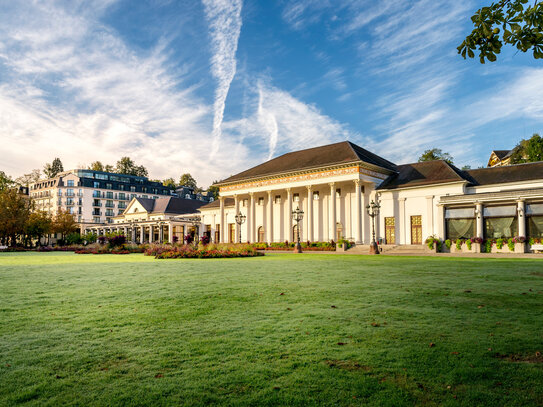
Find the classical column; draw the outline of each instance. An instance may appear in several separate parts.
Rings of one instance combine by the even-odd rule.
[[[153,243],[154,239],[154,225],[150,225],[149,238],[149,242],[152,243]]]
[[[312,186],[310,185],[308,186],[307,187],[307,212],[306,216],[307,222],[307,234],[306,239],[310,241],[314,241],[313,226],[314,223],[313,218],[313,207]]]
[[[140,243],[143,244],[144,242],[145,235],[144,231],[144,229],[145,231],[144,226],[140,226]]]
[[[293,222],[292,217],[292,210],[293,212],[292,203],[292,195],[291,188],[286,188],[287,194],[287,206],[286,204],[287,212],[286,216],[287,222],[287,231],[288,241],[294,241],[292,230],[293,227],[292,222]]]
[[[437,209],[438,207],[438,212],[437,219],[438,217],[437,224],[437,233],[439,238],[443,240],[445,239],[445,209],[444,205],[440,204],[438,204]]]
[[[522,236],[526,237],[526,227],[525,206],[525,202],[522,200],[518,200],[517,203],[518,226],[518,236]]]
[[[476,236],[482,239],[484,235],[484,231],[483,212],[483,206],[482,204],[477,202],[476,205],[476,211],[475,209],[476,215]]]
[[[163,240],[164,234],[163,225],[161,224],[159,224],[159,243],[162,244],[164,240],[164,238]]]
[[[220,243],[224,243],[225,241],[225,214],[224,201],[224,197],[219,197],[220,203]]]
[[[427,217],[428,219],[426,223],[428,228],[428,235],[434,236],[433,235],[435,234],[434,227],[434,213],[433,211],[434,207],[433,202],[434,196],[432,195],[428,195],[430,196],[426,196],[427,202]]]
[[[329,217],[329,240],[336,241],[336,230],[337,226],[336,213],[336,194],[335,183],[329,183],[330,187],[330,194]]]
[[[354,218],[355,224],[355,244],[362,244],[362,215],[363,217],[361,206],[361,189],[360,180],[354,180],[355,186],[355,211],[356,213]]]
[[[273,241],[273,191],[268,191],[268,195],[267,216],[266,223],[267,239],[268,243],[272,243]]]
[[[254,236],[254,231],[256,223],[255,214],[255,207],[254,192],[250,192],[248,200],[248,206],[247,211],[248,209],[247,224],[247,240],[253,244],[256,240]]]
[[[123,232],[125,237],[129,236],[128,235],[128,229],[127,227],[123,227]]]
[[[168,239],[169,243],[173,243],[173,229],[171,221],[168,224]],[[196,239],[196,236],[195,237]]]
[[[240,226],[236,221],[235,223],[235,235],[233,241],[235,243],[239,242],[238,241],[239,234],[240,230]],[[235,207],[235,212],[234,216],[238,214],[239,212],[239,200],[238,195],[234,195]]]
[[[407,222],[405,214],[405,204],[406,198],[399,198],[398,200],[400,205],[399,210],[399,217],[400,231],[399,242],[396,242],[396,244],[407,244]]]

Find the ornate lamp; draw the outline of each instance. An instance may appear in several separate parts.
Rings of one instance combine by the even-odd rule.
[[[300,241],[300,230],[299,223],[303,218],[304,212],[297,207],[292,213],[293,219],[296,223],[297,227],[297,242],[294,251],[296,253],[302,253],[302,251]]]
[[[372,200],[370,204],[366,206],[367,212],[370,217],[371,217],[372,221],[372,240],[370,245],[370,249],[369,253],[372,254],[379,254],[379,250],[375,239],[375,217],[378,216],[379,212],[380,206]]]
[[[245,222],[246,218],[246,216],[241,213],[241,211],[236,215],[235,216],[235,220],[239,227],[238,226],[239,232],[239,243],[241,243],[241,225]]]

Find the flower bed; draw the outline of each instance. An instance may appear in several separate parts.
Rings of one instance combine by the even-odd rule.
[[[42,252],[51,252],[55,251],[62,252],[77,251],[83,247],[79,245],[71,245],[69,246],[40,246],[35,248],[15,247],[8,247],[0,250],[0,252],[29,252],[33,251]]]
[[[284,251],[288,251],[293,250],[296,244],[295,242],[274,242],[270,244],[266,243],[254,243],[250,245],[252,247],[257,250],[262,250],[271,251],[275,250]],[[300,242],[301,247],[305,251],[335,251],[336,247],[334,242]]]
[[[97,243],[84,247],[82,247],[74,251],[77,254],[124,254],[139,253],[143,253],[147,246],[129,245],[124,245],[113,247],[105,244],[101,244]]]
[[[149,256],[153,256],[158,259],[200,258],[226,258],[249,257],[261,256],[265,254],[258,252],[253,246],[246,244],[221,244],[217,245],[213,244],[205,245],[201,244],[197,246],[191,245],[175,245],[171,246],[161,245],[153,245],[146,249],[144,253]]]

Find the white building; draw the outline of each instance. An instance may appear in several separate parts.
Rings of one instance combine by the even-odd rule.
[[[200,208],[202,228],[214,241],[236,242],[240,232],[242,241],[280,242],[295,240],[296,225],[292,221],[292,211],[298,207],[306,214],[300,226],[301,239],[312,241],[336,241],[341,238],[353,239],[357,244],[369,244],[371,240],[371,223],[365,207],[373,200],[381,206],[375,227],[377,238],[383,244],[422,244],[428,236],[453,239],[474,237],[491,238],[520,236],[543,237],[543,162],[463,171],[443,161],[396,165],[348,141],[289,153],[218,182],[220,199]],[[241,226],[236,223],[235,215],[239,213],[246,215],[246,220]]]

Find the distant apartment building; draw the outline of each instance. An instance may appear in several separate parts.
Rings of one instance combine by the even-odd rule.
[[[158,182],[151,181],[145,177],[135,176],[82,169],[77,169],[60,173],[56,177],[35,182],[29,186],[29,194],[36,204],[36,209],[47,211],[53,215],[61,209],[72,213],[77,221],[82,227],[86,224],[103,224],[112,223],[113,217],[122,214],[130,201],[134,198],[144,198],[157,199],[162,196],[169,196],[171,191]]]

